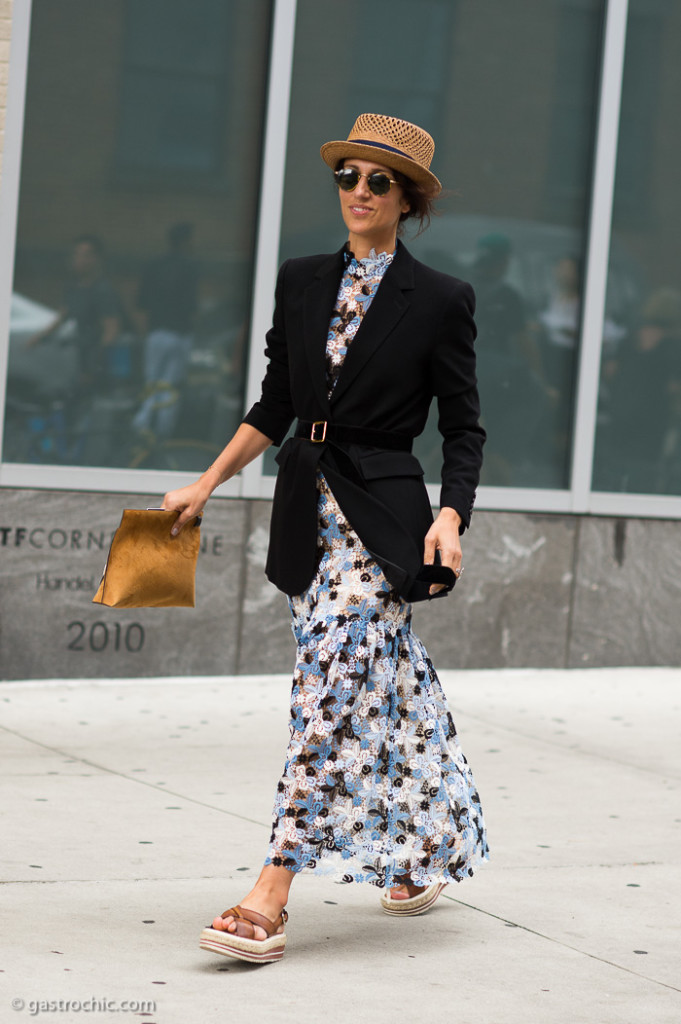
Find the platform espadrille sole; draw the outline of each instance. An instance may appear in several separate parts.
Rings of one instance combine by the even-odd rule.
[[[202,931],[200,937],[200,949],[237,959],[257,963],[263,963],[274,962],[282,959],[286,944],[286,934],[278,934],[268,939],[260,940],[243,938],[228,932],[222,932],[209,927]]]
[[[446,883],[436,883],[415,896],[402,901],[391,898],[387,893],[381,896],[381,906],[385,913],[395,916],[415,916],[425,913],[436,901],[441,893],[446,888]]]

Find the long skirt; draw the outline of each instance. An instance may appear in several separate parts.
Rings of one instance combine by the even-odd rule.
[[[416,886],[463,880],[489,853],[479,797],[437,675],[423,645],[411,630],[411,606],[392,590],[382,571],[356,535],[320,473],[318,507],[318,570],[306,592],[289,600],[298,652],[291,698],[290,742],[275,799],[272,830],[266,864],[282,865],[294,872],[323,874],[342,882],[361,881],[391,888],[407,875]]]

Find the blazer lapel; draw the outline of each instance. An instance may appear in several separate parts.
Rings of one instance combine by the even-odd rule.
[[[326,382],[326,344],[330,319],[337,296],[343,265],[343,248],[322,264],[315,274],[315,278],[305,291],[303,301],[303,325],[305,349],[309,363],[312,382],[315,394],[324,413],[324,419],[329,417],[329,405]]]
[[[334,404],[361,371],[371,357],[386,339],[409,307],[409,301],[404,292],[413,289],[413,258],[400,241],[395,258],[385,274],[356,334],[349,347],[330,401]]]

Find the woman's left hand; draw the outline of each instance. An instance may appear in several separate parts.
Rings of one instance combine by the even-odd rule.
[[[459,529],[461,522],[460,516],[453,508],[443,507],[426,535],[424,549],[424,564],[435,564],[435,557],[436,551],[440,552],[441,565],[451,568],[458,576],[462,561],[462,553]],[[445,588],[443,584],[433,584],[430,588],[430,594],[432,595]]]

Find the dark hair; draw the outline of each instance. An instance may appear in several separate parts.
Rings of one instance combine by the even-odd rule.
[[[82,234],[74,238],[73,245],[76,246],[83,244],[87,244],[91,248],[95,255],[101,259],[104,255],[104,246],[100,237],[93,234]]]
[[[410,203],[410,209],[405,213],[401,214],[398,230],[398,235],[404,234],[405,222],[412,218],[418,222],[418,230],[416,234],[419,235],[425,231],[429,225],[432,217],[438,213],[435,207],[436,194],[431,186],[422,185],[415,182],[399,172],[393,172],[397,180],[403,189],[405,199]]]
[[[423,233],[429,225],[431,218],[440,212],[434,207],[437,195],[432,186],[420,185],[400,172],[391,168],[391,172],[402,189],[410,207],[407,212],[401,214],[397,232],[398,236],[403,235],[405,230],[405,222],[413,217],[418,223],[418,230],[415,235]],[[337,162],[335,170],[342,168],[349,157],[344,157]]]
[[[167,236],[168,243],[173,247],[179,247],[187,244],[192,240],[194,229],[193,223],[187,222],[179,222],[174,224],[168,229]]]

